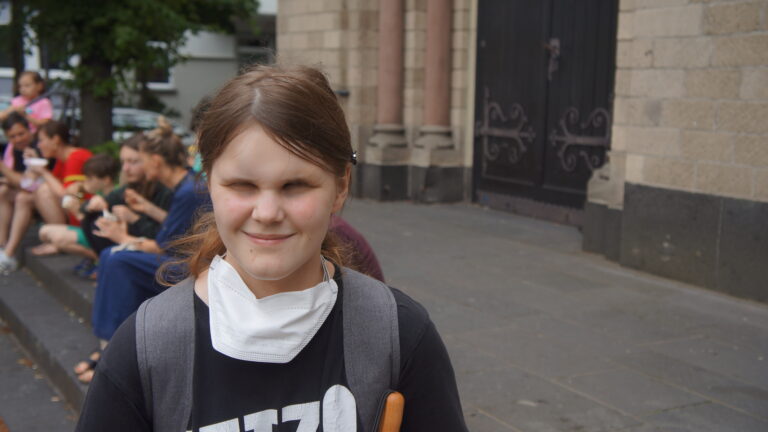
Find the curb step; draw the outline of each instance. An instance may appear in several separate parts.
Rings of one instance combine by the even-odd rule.
[[[69,255],[54,255],[38,257],[33,255],[27,250],[25,254],[25,266],[41,282],[43,287],[57,300],[68,309],[72,311],[87,324],[91,324],[92,309],[96,288],[96,281],[88,281],[74,274],[73,269],[75,265],[81,261],[80,257]]]
[[[25,349],[73,408],[79,413],[88,387],[80,383],[72,370],[73,365],[85,358],[98,347],[98,340],[93,334],[89,322],[94,290],[93,283],[77,278],[70,269],[81,259],[71,256],[34,257],[27,252],[24,257],[25,267],[6,275],[0,276],[0,316],[7,324]]]

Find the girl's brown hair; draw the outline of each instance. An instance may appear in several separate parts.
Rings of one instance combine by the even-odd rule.
[[[304,66],[264,66],[258,65],[247,70],[224,85],[212,99],[198,127],[198,146],[202,159],[203,170],[209,177],[213,165],[233,139],[247,128],[255,124],[261,125],[269,136],[289,151],[325,169],[341,180],[346,174],[352,153],[351,140],[344,114],[326,78],[318,69]],[[209,212],[202,215],[195,224],[191,233],[173,244],[174,251],[182,256],[190,274],[196,277],[206,269],[215,256],[223,254],[226,249],[217,231],[213,213]],[[328,233],[322,244],[321,253],[327,258],[342,266],[346,263],[349,253]]]
[[[173,167],[178,167],[187,168],[187,152],[179,137],[173,133],[172,126],[161,116],[158,120],[158,128],[144,134],[144,139],[139,142],[139,151],[144,153],[160,155],[166,164]]]
[[[39,131],[45,133],[48,137],[53,138],[57,135],[65,145],[71,145],[71,138],[70,131],[66,124],[54,120],[50,120],[45,123],[41,125]]]

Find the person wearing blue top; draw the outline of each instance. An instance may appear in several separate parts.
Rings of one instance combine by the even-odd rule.
[[[185,233],[191,226],[198,209],[209,207],[210,199],[203,183],[197,181],[193,172],[188,169],[186,151],[180,140],[171,131],[160,128],[152,132],[140,146],[139,151],[147,180],[158,181],[173,191],[170,207],[154,240],[128,235],[126,222],[109,215],[101,218],[95,224],[98,229],[94,234],[109,238],[119,244],[101,251],[97,286],[93,309],[92,320],[95,335],[101,340],[103,348],[123,321],[133,313],[143,301],[158,294],[166,288],[155,280],[155,275],[161,264],[173,257],[173,251],[168,249],[169,243]],[[88,383],[91,379],[99,353],[95,351],[89,360],[80,363],[74,368],[80,380]],[[151,211],[151,203],[141,195],[134,193],[129,204],[138,211]]]

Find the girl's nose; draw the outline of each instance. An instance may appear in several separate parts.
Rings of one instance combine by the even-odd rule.
[[[269,191],[263,191],[257,195],[254,201],[251,216],[255,220],[265,224],[268,223],[279,222],[284,216],[281,201],[279,194]]]

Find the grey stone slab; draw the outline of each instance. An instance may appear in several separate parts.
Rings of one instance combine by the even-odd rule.
[[[450,356],[452,365],[458,380],[467,379],[471,379],[471,375],[478,372],[497,369],[505,367],[502,360],[490,354],[477,349],[455,336],[449,335],[442,337]]]
[[[457,336],[462,340],[476,348],[489,353],[525,371],[538,375],[549,377],[564,377],[604,370],[613,367],[602,353],[596,352],[583,342],[567,338],[553,339],[532,336],[519,331],[515,326],[511,327],[465,333]]]
[[[723,343],[703,337],[693,339],[674,341],[649,346],[649,349],[717,373],[744,381],[768,391],[768,359],[752,352],[743,350],[736,345]]]
[[[672,432],[720,432],[727,431],[750,432],[763,432],[768,430],[768,422],[763,421],[728,408],[712,403],[705,403],[674,410],[664,411],[642,419],[652,424],[663,431]]]
[[[465,410],[465,419],[468,430],[472,432],[515,432],[520,430],[514,429],[510,426],[482,412],[475,410],[471,410],[469,411]]]
[[[630,417],[599,403],[586,398],[563,387],[526,373],[516,368],[484,372],[473,375],[473,379],[459,386],[464,402],[481,410],[520,431],[550,432],[559,431],[592,431],[596,432],[632,426],[640,423]]]
[[[632,301],[631,297],[618,293],[629,301],[610,304],[603,307],[575,315],[570,318],[575,321],[629,341],[634,345],[640,345],[692,336],[697,334],[696,329],[706,324],[709,320],[706,315],[664,302],[655,300],[648,300]]]
[[[624,368],[620,368],[602,372],[560,380],[565,384],[593,398],[637,416],[645,416],[657,412],[690,405],[706,401],[701,397],[696,395],[665,384],[650,377]]]
[[[472,331],[497,328],[509,323],[498,316],[462,305],[452,301],[449,298],[439,297],[421,291],[409,290],[409,294],[426,308],[432,320],[438,329],[441,335],[447,335]]]
[[[36,432],[51,431],[74,431],[76,414],[69,408],[60,396],[40,372],[35,364],[31,362],[12,339],[8,333],[0,332],[0,417],[11,432],[20,431]]]
[[[717,237],[712,234],[718,232],[722,200],[718,197],[659,188],[627,184],[625,188],[624,210],[622,217],[621,263],[630,267],[702,286],[713,286],[717,265]]]
[[[90,328],[82,324],[74,315],[69,313],[28,274],[23,269],[0,278],[0,315],[8,324],[20,342],[74,408],[79,409],[84,399],[86,387],[78,381],[72,369],[73,365],[85,358],[99,345]]]
[[[768,302],[768,268],[768,223],[768,203],[728,198],[724,198],[719,236],[719,248],[716,287],[719,290],[736,296],[753,299],[764,302]]]
[[[646,351],[626,355],[613,359],[617,363],[632,368],[646,375],[704,396],[712,401],[739,409],[754,416],[768,419],[768,390],[756,386],[749,382],[742,381],[713,372],[701,367],[651,351]]]
[[[712,320],[712,322],[696,329],[695,332],[707,337],[723,343],[735,345],[745,350],[750,351],[764,358],[768,358],[768,327],[763,327],[754,325],[746,321],[737,322],[722,320]]]

